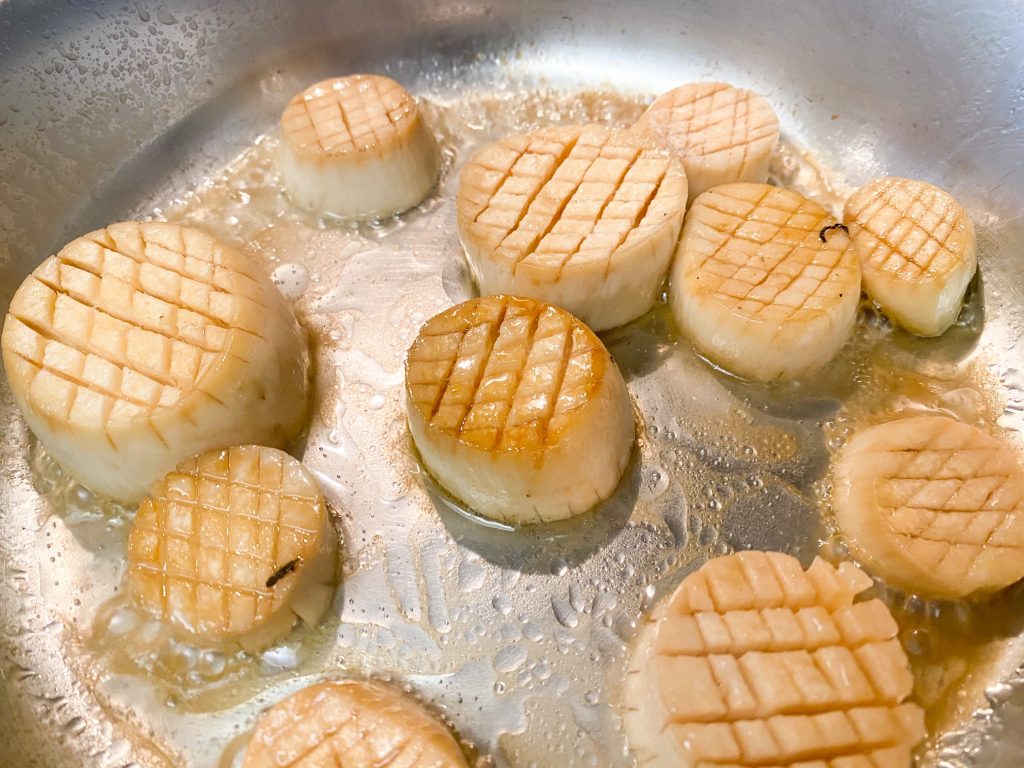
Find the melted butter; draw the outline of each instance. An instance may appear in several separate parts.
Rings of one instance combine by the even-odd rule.
[[[331,649],[320,646],[333,643],[338,617],[331,612],[316,628],[300,625],[281,641],[256,654],[250,654],[234,646],[208,643],[176,633],[169,625],[152,619],[119,596],[101,606],[88,635],[82,639],[83,648],[91,655],[102,658],[108,669],[118,675],[138,676],[148,680],[166,706],[184,711],[204,713],[228,710],[246,702],[267,688],[277,674],[313,674]]]

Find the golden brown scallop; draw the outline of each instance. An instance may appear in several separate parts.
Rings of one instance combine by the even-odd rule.
[[[68,473],[94,490],[123,501],[138,502],[157,480],[183,459],[210,448],[252,442],[283,447],[303,429],[308,410],[310,356],[307,337],[276,287],[241,253],[196,229],[159,222],[124,222],[79,237],[43,263],[25,280],[11,301],[2,336],[3,356],[13,395],[32,431]]]
[[[281,116],[282,140],[278,160],[286,192],[297,205],[316,212],[354,218],[385,217],[417,205],[435,185],[440,167],[440,152],[430,128],[425,123],[414,99],[400,84],[384,76],[360,74],[320,81],[293,97]]]
[[[461,172],[457,204],[458,228],[472,272],[482,294],[507,294],[530,297],[564,307],[597,331],[621,325],[646,313],[657,299],[682,225],[687,193],[686,174],[677,160],[642,136],[595,125],[583,126],[550,126],[528,134],[516,135],[484,148],[468,161]]]
[[[1024,473],[1018,455],[1008,445],[976,427],[938,414],[898,419],[858,431],[842,449],[834,467],[833,506],[839,528],[853,555],[875,574],[906,591],[929,597],[954,599],[999,590],[1024,578]]]
[[[911,751],[924,735],[923,710],[906,700],[914,686],[907,658],[897,638],[897,626],[886,606],[878,599],[855,602],[856,596],[872,585],[871,579],[849,562],[837,569],[817,558],[805,572],[796,559],[782,553],[750,551],[712,559],[690,576],[644,620],[630,658],[625,691],[625,725],[629,744],[640,765],[652,768],[710,768],[714,766],[770,766],[780,768],[911,768]]]
[[[798,378],[829,362],[851,333],[860,297],[860,269],[848,235],[833,227],[835,219],[818,204],[790,190],[763,184],[737,183],[715,187],[695,200],[687,216],[671,276],[671,309],[678,325],[702,353],[727,370],[753,380],[772,381]]]
[[[339,681],[321,683],[300,690],[273,706],[260,719],[242,760],[242,768],[469,768],[457,742],[446,727],[412,698],[391,686],[376,682]]]
[[[187,635],[211,643],[237,644],[252,652],[271,643],[287,633],[299,619],[315,625],[331,601],[335,568],[335,535],[318,484],[301,463],[281,450],[258,446],[242,446],[209,452],[185,461],[156,485],[140,507],[129,536],[127,586],[132,600],[149,615],[168,622]]]
[[[974,227],[965,210],[949,193],[926,182],[887,176],[873,181],[856,191],[846,203],[844,218],[861,262],[865,290],[897,324],[921,336],[939,336],[957,319],[967,288],[977,269],[977,245]]]
[[[658,97],[634,126],[634,130],[645,134],[671,149],[682,160],[689,183],[689,197],[691,201],[707,190],[722,184],[736,182],[764,183],[767,178],[771,156],[779,136],[779,121],[767,100],[751,91],[720,82],[697,82],[680,86]]]
[[[614,491],[629,460],[634,440],[633,410],[623,379],[607,350],[593,332],[565,310],[529,299],[494,296],[466,301],[434,317],[423,326],[409,352],[406,365],[407,408],[411,433],[425,466],[441,485],[480,515],[508,523],[525,523],[555,520],[586,512]]]

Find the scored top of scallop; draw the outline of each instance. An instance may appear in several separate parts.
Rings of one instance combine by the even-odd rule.
[[[898,628],[885,604],[877,599],[855,602],[855,597],[873,584],[869,577],[849,562],[836,568],[817,558],[806,572],[795,558],[781,553],[750,551],[712,559],[685,579],[645,628],[651,639],[644,658],[634,661],[628,675],[648,675],[653,689],[626,714],[640,727],[661,734],[696,766],[710,764],[786,766],[813,760],[833,766],[854,755],[900,754],[902,759],[885,764],[910,766],[909,750],[923,735],[923,716],[918,706],[904,702],[914,687],[907,657],[897,638]]]
[[[723,83],[710,82],[688,84],[672,90],[658,98],[640,120],[640,125],[653,135],[670,143],[675,150],[690,159],[714,160],[716,156],[727,157],[740,156],[740,165],[745,164],[746,158],[762,146],[768,147],[774,144],[779,134],[779,123],[774,111],[764,98],[753,92]]]
[[[937,578],[947,584],[964,584],[966,591],[1006,586],[1003,581],[1016,580],[1002,564],[1020,561],[1024,546],[1024,472],[1013,449],[977,427],[943,416],[929,415],[879,424],[855,435],[849,447],[868,452],[871,461],[843,464],[849,481],[870,488],[871,499],[902,559],[927,583]],[[868,550],[881,542],[863,541],[858,545]],[[1002,580],[998,584],[990,581],[994,573]],[[1024,576],[1024,564],[1016,572]]]
[[[836,221],[823,207],[793,191],[764,184],[736,183],[717,186],[698,197],[691,207],[680,246],[684,272],[695,289],[727,305],[743,317],[776,323],[799,322],[827,312],[843,302],[843,296],[852,291],[859,292],[859,267],[849,238],[841,231],[826,233],[822,243],[822,228]]]
[[[346,77],[325,80],[311,86],[290,101],[283,113],[281,123],[285,139],[297,148],[319,154],[345,154],[385,146],[399,141],[412,127],[418,112],[414,99],[400,84],[386,77],[375,75],[354,75]]]
[[[944,190],[922,181],[892,177],[873,180],[853,194],[846,203],[845,222],[850,228],[851,236],[865,268],[885,272],[906,280],[917,280],[943,276],[961,261],[972,246],[973,228],[964,208]]]
[[[466,762],[457,741],[444,725],[412,698],[396,689],[375,681],[344,680],[323,682],[300,690],[278,703],[264,714],[257,724],[243,763],[243,768],[333,768],[342,764],[347,768],[465,768]]]
[[[587,263],[603,264],[608,270],[618,250],[652,237],[679,220],[673,216],[686,206],[687,181],[682,165],[641,136],[600,126],[551,126],[526,134],[511,136],[482,150],[468,162],[461,175],[458,201],[461,226],[492,258],[511,261],[513,272],[525,266],[549,272],[554,282],[575,265]]]
[[[137,604],[157,618],[182,621],[196,633],[217,637],[244,634],[264,621],[286,601],[296,579],[292,572],[317,557],[327,512],[317,483],[301,463],[281,450],[258,446],[241,446],[209,452],[187,460],[157,483],[138,511],[128,543],[128,585]]]
[[[602,381],[611,357],[591,329],[562,309],[532,300],[498,295],[467,301],[429,320],[410,349],[407,361],[407,380],[412,404],[429,425],[468,444],[491,451],[550,445],[558,441],[578,410],[585,406]]]
[[[190,394],[206,392],[204,380],[226,355],[245,358],[250,342],[261,342],[257,322],[267,299],[266,284],[245,257],[198,230],[172,224],[130,222],[115,224],[80,237],[42,263],[22,284],[12,301],[2,337],[9,370],[35,404],[58,418],[83,426],[95,427],[144,420],[160,410],[174,407]]]

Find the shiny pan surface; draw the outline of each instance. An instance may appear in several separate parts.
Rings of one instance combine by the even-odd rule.
[[[187,220],[240,243],[276,278],[318,340],[318,407],[301,455],[320,480],[344,540],[345,570],[330,621],[241,664],[173,649],[163,679],[150,679],[111,651],[110,632],[130,511],[105,506],[62,476],[31,438],[0,382],[0,766],[211,766],[267,705],[324,675],[393,677],[446,716],[481,756],[497,766],[629,766],[617,711],[625,650],[639,616],[709,555],[750,547],[782,549],[808,563],[816,551],[842,556],[816,510],[827,498],[830,454],[873,409],[899,408],[896,395],[880,405],[859,401],[842,377],[880,393],[899,368],[902,397],[1011,431],[1024,429],[1024,215],[1024,20],[1013,2],[716,3],[678,2],[296,2],[52,3],[0,0],[0,311],[31,268],[75,235],[131,215]],[[409,451],[401,393],[401,358],[423,319],[471,294],[454,225],[455,174],[473,148],[513,130],[585,119],[628,124],[656,93],[692,79],[726,79],[765,94],[781,117],[784,147],[772,175],[833,205],[852,187],[885,173],[924,178],[949,189],[967,208],[978,230],[982,276],[953,335],[931,346],[888,335],[884,355],[869,340],[888,333],[866,312],[858,340],[823,381],[796,391],[769,392],[715,372],[679,340],[664,309],[603,338],[621,366],[642,417],[642,438],[624,484],[590,525],[556,524],[521,533],[489,528],[458,513],[423,477]],[[358,71],[389,73],[422,100],[446,154],[442,186],[417,211],[378,227],[312,225],[266,190],[276,182],[269,160],[277,117],[292,93],[323,77]],[[904,642],[926,659],[945,635],[975,637],[985,651],[968,660],[949,653],[930,666],[929,690],[942,690],[941,734],[922,750],[921,765],[1009,767],[1024,761],[1024,693],[1019,588],[988,611],[927,604],[882,591],[908,623]]]

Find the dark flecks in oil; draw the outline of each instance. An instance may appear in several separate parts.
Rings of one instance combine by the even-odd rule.
[[[272,588],[282,579],[289,574],[295,571],[301,562],[301,558],[295,558],[282,566],[267,579],[266,584],[266,588]]]
[[[845,233],[850,234],[847,226],[841,223],[836,223],[823,227],[819,232],[819,238],[822,243],[827,243],[827,233],[831,231],[839,229]]]

